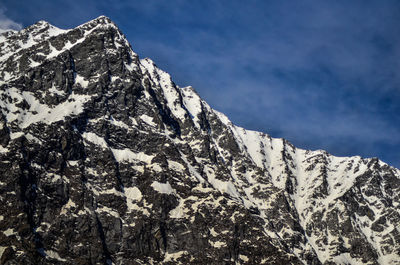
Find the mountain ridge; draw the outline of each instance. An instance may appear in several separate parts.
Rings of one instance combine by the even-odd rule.
[[[313,151],[298,149],[284,139],[275,139],[263,133],[247,130],[233,125],[225,115],[213,109],[190,87],[180,88],[174,84],[170,75],[159,69],[149,58],[139,59],[124,36],[109,18],[102,16],[70,30],[60,30],[42,21],[18,33],[3,33],[0,38],[0,67],[1,109],[2,161],[10,161],[1,167],[2,194],[15,193],[14,203],[22,205],[9,216],[18,226],[0,220],[2,260],[27,262],[35,259],[38,264],[78,262],[128,264],[162,263],[257,264],[400,264],[400,233],[396,225],[399,220],[400,171],[376,159],[363,159],[359,157],[335,157],[321,150]],[[82,240],[82,232],[59,230],[63,223],[78,223],[91,235],[91,241]],[[76,244],[57,242],[54,233],[61,238],[73,238]],[[10,236],[15,247],[3,247]],[[98,250],[91,249],[86,242],[97,242]],[[22,239],[20,230],[34,239]],[[24,247],[25,242],[35,242],[31,248]],[[3,204],[2,212],[13,212]],[[8,176],[9,168],[13,168],[12,177]],[[189,240],[178,233],[191,235]],[[17,218],[22,211],[25,219]],[[20,229],[28,223],[30,228]]]

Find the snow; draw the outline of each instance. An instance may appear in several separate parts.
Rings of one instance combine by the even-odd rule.
[[[248,153],[253,161],[261,168],[265,168],[267,165],[264,163],[265,159],[265,152],[263,156],[261,149],[263,139],[262,138],[263,134],[259,132],[254,131],[246,130],[243,128],[235,126],[232,126],[231,129],[234,134],[235,135],[237,140],[242,143],[242,150],[244,146],[246,148],[245,149]]]
[[[51,224],[46,222],[42,222],[38,228],[36,228],[36,232],[43,232],[48,231],[48,230],[51,226]]]
[[[135,118],[130,117],[130,119],[132,123],[134,126],[138,126],[138,124]]]
[[[67,100],[60,104],[52,107],[40,103],[38,99],[30,92],[25,91],[21,93],[17,88],[9,88],[9,90],[2,92],[7,94],[13,98],[17,98],[19,102],[25,100],[30,106],[29,110],[18,113],[19,108],[15,106],[15,103],[8,103],[5,101],[0,101],[0,107],[11,110],[6,116],[9,122],[16,120],[19,122],[20,128],[25,128],[34,123],[41,122],[49,124],[63,119],[68,116],[80,114],[83,110],[83,106],[90,98],[90,96],[72,93]]]
[[[182,256],[189,253],[186,252],[188,251],[177,251],[179,252],[171,253],[165,253],[164,260],[164,262],[173,262],[180,258]]]
[[[4,46],[2,47],[2,51],[4,54],[0,56],[0,62],[7,60],[8,58],[24,49],[27,49],[41,42],[46,41],[50,38],[67,32],[70,30],[63,30],[49,24],[46,22],[42,21],[28,28],[33,29],[31,28],[35,27],[29,35],[28,39],[23,41],[19,41],[17,44],[11,40],[5,37],[5,35],[0,35],[0,42],[4,43]],[[24,29],[18,32],[13,32],[12,37],[16,38],[27,33],[28,33],[28,29]],[[34,67],[38,65],[37,62],[31,62],[31,67]],[[48,29],[41,32],[46,26]]]
[[[8,237],[12,235],[17,234],[12,228],[8,228],[7,230],[3,231],[3,234]]]
[[[140,190],[136,187],[130,187],[128,188],[124,188],[124,192],[127,198],[127,199],[132,200],[130,201],[136,200],[138,201],[142,199],[142,194]]]
[[[148,164],[150,164],[151,160],[155,157],[153,156],[147,155],[143,152],[134,153],[134,152],[126,148],[124,149],[115,149],[111,148],[111,152],[112,151],[115,158],[118,162],[127,162],[142,161]]]
[[[293,148],[285,140],[272,138],[265,134],[235,126],[224,114],[212,109],[200,98],[192,87],[176,87],[169,74],[161,70],[149,59],[142,59],[138,66],[135,61],[124,66],[130,71],[141,70],[144,75],[142,82],[147,78],[162,97],[160,101],[170,109],[173,116],[184,122],[188,114],[199,130],[199,114],[204,113],[211,116],[215,115],[233,135],[242,153],[264,172],[264,176],[256,176],[257,168],[248,168],[244,174],[235,170],[241,166],[241,161],[234,160],[229,180],[220,180],[216,174],[216,166],[203,163],[198,157],[196,162],[203,165],[205,169],[193,166],[185,154],[180,152],[181,160],[168,162],[168,166],[171,170],[183,173],[189,172],[191,177],[202,183],[210,183],[206,189],[200,184],[192,190],[211,194],[215,190],[228,194],[247,208],[254,207],[259,209],[261,218],[266,219],[268,210],[278,193],[259,198],[254,192],[265,193],[275,187],[287,196],[289,204],[294,205],[300,219],[300,224],[304,228],[313,221],[314,212],[336,209],[342,212],[347,210],[339,199],[353,187],[358,177],[368,170],[366,163],[359,157],[334,157],[323,151],[311,151]],[[15,88],[10,88],[2,93],[13,98],[12,102],[0,101],[0,107],[11,111],[5,114],[8,122],[17,121],[22,129],[36,122],[52,123],[82,112],[84,104],[89,100],[90,96],[72,93],[65,102],[53,107],[42,104],[31,92],[22,92]],[[82,136],[84,140],[111,151],[118,162],[145,162],[135,166],[135,170],[151,169],[157,172],[164,171],[159,164],[151,163],[154,156],[126,148],[118,149],[110,147],[105,139],[93,132],[84,132]],[[338,241],[338,237],[333,235],[329,230],[305,235],[307,242],[304,248],[313,249],[322,262],[331,260],[336,263],[363,264],[360,260],[354,259],[347,252],[334,257],[332,246]],[[400,229],[389,221],[382,232],[376,232],[370,229],[372,222],[367,216],[359,216],[355,214],[354,222],[368,241],[378,252],[380,264],[396,264],[397,255],[386,255],[383,242],[385,237],[390,237],[393,229]],[[218,205],[218,201],[209,201],[192,196],[184,199],[180,197],[168,182],[164,183],[153,181],[151,187],[156,191],[163,194],[173,194],[179,197],[179,205],[169,213],[170,218],[187,218],[190,211],[197,211],[199,206],[206,204]],[[95,196],[102,194],[112,194],[126,198],[129,211],[140,211],[150,216],[149,211],[144,207],[138,206],[138,202],[146,204],[141,191],[136,187],[124,187],[121,192],[114,188],[103,190],[93,188],[90,183],[85,183]],[[80,26],[84,36],[73,43],[69,41],[59,50],[50,44],[50,53],[46,59],[51,59],[83,42],[93,30],[106,27],[117,27],[102,16],[98,18],[107,24],[94,26],[89,22]],[[158,127],[153,117],[143,114],[136,119],[130,116],[133,127],[110,116],[89,121],[94,124],[99,119],[107,120],[110,124],[129,130],[139,130],[136,126],[142,121],[153,128]],[[13,50],[5,44],[0,60],[7,58],[19,50],[28,48],[38,43],[43,36],[39,35],[21,43]],[[377,195],[365,196],[365,203],[374,212],[375,220],[385,215],[385,208]],[[23,132],[11,131],[11,140],[25,135],[27,139],[40,143],[39,139]],[[212,139],[212,147],[217,149],[223,159],[231,154],[219,146],[218,139]],[[102,213],[106,213],[119,218],[119,213],[105,206],[99,206],[96,211]],[[74,82],[86,88],[90,81],[76,73]],[[166,253],[164,261],[173,261],[183,255],[182,251],[175,253]],[[67,214],[68,210],[77,207],[71,199],[61,208],[61,214]],[[284,237],[293,232],[285,227],[276,235],[266,232],[272,237]],[[55,36],[67,32],[50,26],[48,32],[48,36]],[[30,106],[28,110],[22,111],[14,105],[25,99]],[[313,197],[321,186],[327,184],[327,193],[317,198]],[[52,181],[66,180],[65,176],[50,174],[46,176]],[[48,91],[53,94],[65,96],[66,92],[59,90],[53,85]],[[328,246],[321,245],[319,233],[327,233]],[[294,194],[288,194],[285,187],[289,181],[294,183]],[[195,151],[199,149],[200,141],[190,141],[189,145]],[[224,241],[209,242],[215,247],[225,246]],[[61,259],[56,252],[46,251],[47,256]],[[172,144],[177,144],[185,141],[184,135],[181,139],[170,139]],[[85,168],[87,172],[95,176],[99,175],[95,169]],[[30,60],[30,67],[37,67],[41,62]],[[14,77],[9,73],[3,72],[5,81]],[[248,256],[239,255],[239,259],[248,263]],[[7,148],[0,146],[0,153],[9,152]],[[292,252],[300,257],[302,253],[296,248]],[[79,161],[67,161],[70,165],[77,166]],[[213,237],[218,235],[213,228],[209,230]],[[9,235],[15,233],[11,228],[4,232]],[[112,83],[117,80],[119,76],[111,76]],[[145,97],[150,98],[148,91],[144,91]],[[117,39],[127,41],[120,34]],[[0,41],[6,42],[5,36],[1,36]],[[121,47],[120,43],[114,42],[117,48]],[[326,221],[326,215],[322,215],[322,220]],[[381,187],[382,193],[386,196],[385,190]],[[233,214],[232,221],[236,218],[237,214]],[[40,28],[47,24],[39,23]],[[130,50],[132,57],[137,56]],[[263,178],[263,184],[257,179]],[[115,53],[114,49],[106,51]],[[145,129],[140,133],[148,133]],[[380,166],[386,165],[379,161]],[[328,162],[327,165],[319,160]],[[206,175],[207,181],[202,177]],[[394,206],[399,204],[394,201]],[[186,206],[190,203],[190,209]]]
[[[42,63],[34,61],[31,59],[30,60],[30,67],[33,68],[38,66]]]
[[[232,124],[228,117],[224,114],[218,111],[214,110],[212,111],[215,113],[222,123],[229,127],[232,125]]]
[[[170,160],[169,159],[168,164],[169,168],[175,171],[182,172],[185,170],[185,167],[181,164],[177,162]]]
[[[52,25],[51,24],[48,31],[49,37],[51,37],[56,36],[62,34],[63,34],[69,31],[70,30],[66,30],[58,28]]]
[[[176,193],[174,189],[173,189],[169,183],[170,182],[165,183],[161,183],[156,181],[154,181],[151,185],[152,188],[158,192],[164,194],[172,194]]]
[[[150,165],[149,168],[151,168],[153,171],[158,172],[162,172],[163,170],[159,164],[154,163]]]
[[[121,121],[117,120],[116,120],[111,116],[109,120],[108,120],[110,124],[114,125],[115,126],[123,128],[129,130],[133,129],[125,123]]]
[[[98,193],[101,194],[112,194],[118,196],[124,196],[124,193],[120,191],[116,190],[115,186],[114,188],[101,191],[101,192]]]
[[[76,208],[76,205],[70,198],[67,203],[61,208],[60,214],[63,215],[67,214],[67,210],[71,209],[72,208]]]
[[[0,153],[7,153],[9,150],[10,149],[3,147],[1,144],[0,147]]]
[[[216,189],[222,193],[226,193],[233,197],[233,198],[237,198],[239,199],[241,197],[235,186],[232,182],[228,181],[224,181],[217,179],[212,168],[208,167],[209,166],[204,166],[204,170],[207,174],[207,178],[209,183]]]
[[[95,210],[97,214],[98,213],[105,213],[109,215],[114,216],[116,218],[120,218],[120,216],[118,212],[113,209],[110,208],[103,205],[99,205],[97,209]]]
[[[78,166],[79,162],[79,160],[70,160],[66,162],[68,163],[68,164],[72,166]]]
[[[218,248],[225,247],[227,246],[225,242],[219,241],[214,241],[216,242],[212,242],[210,243],[214,246],[212,247]]]
[[[150,216],[150,213],[148,209],[142,206],[138,206],[134,201],[127,200],[127,206],[129,210],[129,212],[136,211],[141,212],[143,215]]]
[[[9,72],[5,71],[3,72],[4,76],[4,80],[7,81],[10,79],[11,79],[11,74]]]
[[[239,259],[243,260],[244,262],[248,262],[249,260],[247,256],[240,254],[239,257]]]
[[[191,165],[184,154],[180,151],[179,151],[181,155],[182,160],[185,162],[188,168],[190,173],[195,176],[197,180],[201,183],[205,182],[204,178],[200,175],[196,169]]]
[[[57,260],[65,262],[67,261],[66,259],[62,259],[57,252],[50,250],[45,250],[45,254],[49,257]]]
[[[108,148],[108,144],[107,143],[104,139],[104,138],[98,136],[94,133],[88,132],[84,132],[82,135],[83,138],[88,141],[94,144],[102,147],[103,148]]]
[[[54,47],[49,43],[51,52],[47,55],[47,59],[51,59],[66,51],[71,49],[75,46],[81,43],[87,39],[85,38],[93,32],[93,31],[99,27],[101,27],[101,25],[99,25],[89,30],[85,31],[83,37],[79,39],[72,43],[71,43],[69,39],[60,50],[59,50]]]
[[[199,120],[198,116],[202,111],[202,101],[200,97],[197,94],[192,87],[188,86],[190,87],[185,87],[181,88],[181,90],[183,98],[183,103],[185,107],[189,112],[193,120],[196,127],[199,128]]]
[[[54,86],[54,83],[53,86],[49,89],[48,90],[50,93],[58,95],[63,96],[67,93],[63,92],[65,91],[59,90]]]
[[[145,114],[142,114],[139,118],[147,124],[153,127],[156,127],[156,123],[153,122],[153,118],[152,118]]]
[[[78,74],[76,74],[75,79],[75,83],[82,85],[80,86],[86,89],[89,83],[89,81],[84,79],[84,77]]]
[[[337,264],[348,264],[357,265],[361,265],[366,264],[360,259],[356,259],[352,257],[351,256],[349,253],[343,253],[341,254],[333,257],[333,261]],[[389,263],[380,263],[382,264],[389,265]]]
[[[169,213],[169,217],[175,219],[183,218],[185,216],[186,212],[184,208],[185,207],[184,204],[185,200],[181,199],[180,200],[178,206],[170,211]]]
[[[48,60],[49,59],[56,57],[60,54],[66,51],[66,50],[62,48],[63,49],[58,50],[53,46],[50,44],[49,45],[50,49],[50,53],[46,56]],[[67,42],[67,48],[71,46],[69,41],[69,45]]]
[[[4,246],[0,246],[0,259],[1,259],[4,252],[6,250],[8,246],[6,246],[2,247]]]
[[[181,96],[180,92],[177,88],[172,81],[171,76],[167,73],[158,68],[151,59],[147,58],[140,60],[141,71],[150,75],[150,80],[155,83],[153,87],[159,86],[166,102],[168,107],[171,111],[174,116],[184,122],[186,112],[181,105],[181,99],[180,101]]]
[[[210,230],[210,234],[214,237],[217,237],[218,235],[218,233],[216,233],[213,227],[208,230]]]
[[[86,38],[89,35],[95,30],[100,28],[117,27],[112,23],[98,24],[91,28],[92,21],[91,21],[80,26],[83,32],[83,36],[79,39],[72,43],[68,40],[61,49],[56,49],[50,42],[50,38],[60,35],[65,34],[71,30],[63,30],[51,25],[46,22],[42,21],[30,27],[19,32],[15,32],[13,35],[19,36],[27,33],[28,29],[33,31],[29,33],[29,38],[23,41],[19,41],[17,45],[11,40],[10,41],[2,35],[1,38],[1,42],[5,43],[0,54],[0,62],[4,61],[11,57],[14,54],[18,54],[21,50],[30,48],[33,46],[48,41],[50,49],[50,53],[46,57],[47,60],[49,60],[83,42]],[[36,67],[42,63],[30,60],[30,67]],[[124,41],[125,45],[129,45],[126,39],[119,33],[119,39]],[[83,80],[80,83],[78,79],[78,81],[83,87],[87,87],[87,81]],[[10,77],[6,76],[5,80],[8,80]],[[135,56],[135,55],[132,51],[132,55]],[[16,56],[20,58],[20,55]]]
[[[13,140],[23,136],[26,135],[22,132],[11,132],[10,134],[10,138]]]
[[[52,182],[57,182],[58,180],[62,180],[67,183],[69,183],[69,179],[64,176],[59,175],[55,173],[49,173],[45,176]]]

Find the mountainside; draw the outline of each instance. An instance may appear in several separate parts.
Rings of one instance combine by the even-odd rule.
[[[227,117],[212,108],[200,98],[193,88],[176,86],[169,75],[160,69],[149,59],[139,59],[118,27],[106,17],[102,16],[74,29],[62,30],[42,21],[18,32],[5,32],[0,37],[0,264],[386,264],[400,264],[400,171],[376,159],[364,159],[360,157],[335,157],[324,151],[309,151],[296,148],[286,140],[272,138],[266,134],[243,129],[232,124]]]

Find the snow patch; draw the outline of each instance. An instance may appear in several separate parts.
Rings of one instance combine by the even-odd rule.
[[[80,114],[83,110],[83,106],[92,96],[82,95],[72,93],[66,101],[54,107],[50,107],[44,104],[41,104],[37,98],[30,92],[25,91],[21,93],[17,88],[11,88],[4,92],[13,98],[18,99],[18,102],[26,101],[30,105],[29,111],[22,111],[13,103],[8,103],[5,101],[0,101],[0,106],[11,111],[6,116],[9,122],[16,120],[18,121],[21,128],[25,128],[34,123],[41,122],[49,124],[62,120],[67,116]]]
[[[136,187],[131,187],[127,188],[124,188],[124,192],[127,198],[128,199],[133,201],[134,200],[138,201],[142,199],[142,194],[140,190]]]
[[[166,253],[164,257],[164,262],[175,262],[177,259],[186,254],[188,254],[187,251],[177,251],[179,252],[171,253]]]
[[[68,260],[61,258],[57,252],[50,250],[46,250],[45,253],[47,256],[53,259],[55,259],[59,261],[64,261],[64,262]]]
[[[8,228],[7,230],[3,231],[4,235],[8,237],[12,235],[17,234],[12,228]]]
[[[168,182],[166,183],[162,183],[155,181],[151,184],[151,187],[153,187],[153,189],[160,193],[167,194],[174,194],[175,192],[175,191]]]
[[[159,86],[166,102],[168,107],[171,111],[174,116],[184,122],[186,112],[181,105],[181,96],[180,92],[173,82],[170,75],[158,68],[152,60],[148,58],[144,59],[140,60],[140,65],[143,72],[147,72],[150,76],[151,80],[154,84],[153,88]]]
[[[132,151],[128,149],[115,149],[111,148],[111,152],[112,151],[115,158],[118,162],[127,162],[142,161],[147,163],[149,165],[154,156],[149,156],[142,152],[135,153]]]
[[[145,114],[144,114],[139,117],[143,122],[144,122],[149,125],[153,127],[156,127],[156,123],[153,122],[153,118],[152,118]]]
[[[98,136],[94,133],[88,132],[84,132],[82,135],[83,138],[88,141],[94,144],[102,147],[103,148],[108,148],[108,145],[106,141],[102,137]]]
[[[61,208],[60,214],[63,215],[67,214],[67,211],[72,208],[76,208],[76,205],[70,198],[67,203]]]
[[[89,86],[89,81],[84,79],[84,77],[78,74],[76,74],[75,79],[75,83],[79,84],[82,86],[80,87],[87,88],[88,84]]]

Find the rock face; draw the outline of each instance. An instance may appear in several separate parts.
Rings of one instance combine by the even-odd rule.
[[[274,139],[263,133],[245,130],[234,125],[222,114],[214,110],[196,94],[193,88],[176,86],[169,75],[161,70],[149,59],[140,60],[116,25],[103,16],[71,30],[61,30],[42,21],[19,32],[5,32],[0,37],[0,264],[396,264],[400,264],[400,171],[376,159],[364,159],[360,157],[335,157],[323,151],[309,151],[298,149],[284,139]]]

